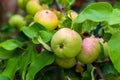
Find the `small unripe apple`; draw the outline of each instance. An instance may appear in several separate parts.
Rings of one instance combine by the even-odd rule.
[[[18,0],[18,2],[17,2],[19,7],[22,9],[24,9],[25,8],[27,3],[29,0]]]
[[[56,57],[55,61],[60,67],[68,69],[69,68],[73,68],[71,67],[75,66],[76,62],[76,59],[74,58],[62,58]]]
[[[27,12],[32,15],[34,15],[37,11],[42,10],[42,6],[40,5],[38,0],[31,0],[27,3],[26,8]]]
[[[72,21],[73,20],[75,20],[78,15],[78,13],[72,10],[70,13]]]
[[[89,37],[91,38],[85,38],[82,43],[82,47],[80,52],[77,57],[80,62],[85,64],[89,64],[95,61],[98,57],[101,51],[101,49],[99,41],[97,39],[93,38]]]
[[[19,29],[24,26],[26,25],[26,21],[25,21],[23,16],[16,14],[17,15],[13,15],[9,20],[9,22],[10,26],[15,27]]]
[[[76,56],[77,54],[78,56],[78,52],[79,53],[81,49],[81,45],[82,41],[81,36],[76,32],[75,31],[68,28],[62,28],[58,30],[53,36],[51,42],[51,47],[54,52],[58,57],[65,58],[72,58]]]
[[[49,10],[40,10],[42,11],[38,11],[35,15],[34,18],[34,22],[37,22],[44,26],[45,28],[51,31],[55,29],[57,27],[58,23],[58,19],[55,13]]]

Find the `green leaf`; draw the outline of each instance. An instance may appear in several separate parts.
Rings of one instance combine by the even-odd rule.
[[[110,25],[119,24],[120,24],[120,17],[119,13],[120,15],[120,10],[116,9],[113,9],[111,5],[109,3],[105,2],[95,2],[97,3],[93,3],[87,6],[78,16],[73,22],[72,24],[77,23],[82,23],[88,20],[90,21],[97,22],[104,22]]]
[[[40,32],[39,30],[39,35],[40,35],[44,42],[46,42],[46,43],[50,41],[55,32],[43,31],[42,29]]]
[[[94,21],[94,22],[98,22],[105,21],[107,18],[108,20],[108,15],[110,15],[113,9],[111,5],[109,3],[105,2],[96,2],[98,3],[93,3],[87,6],[78,16],[74,21],[74,23],[81,23],[87,20]]]
[[[3,48],[0,48],[0,59],[7,59],[13,56],[14,55],[14,51],[9,51]]]
[[[0,80],[10,80],[8,77],[0,75]]]
[[[63,17],[60,23],[60,27],[63,28],[63,27],[70,28],[71,28],[72,21],[68,16],[64,16],[66,17]]]
[[[10,80],[13,80],[14,77],[16,72],[19,68],[19,64],[20,58],[19,56],[15,56],[17,57],[10,58],[7,63],[7,65],[5,69],[2,73],[3,76],[6,76],[10,78]]]
[[[41,37],[39,35],[38,40],[40,44],[42,44],[45,49],[49,51],[52,51],[51,47],[43,41]]]
[[[107,19],[106,17],[106,22],[107,20],[109,25],[120,24],[120,10],[118,9],[113,9],[112,14],[111,12],[110,17],[109,15]]]
[[[25,52],[21,57],[20,66],[20,71],[22,75],[22,79],[25,80],[25,77],[28,65],[33,61],[31,60],[37,59],[35,58],[37,54],[37,52],[34,46],[30,45],[29,45]]]
[[[119,74],[115,68],[114,67],[112,63],[107,63],[99,65],[101,66],[101,70],[104,76],[111,74],[115,76],[118,76]]]
[[[5,41],[1,43],[0,42],[0,47],[1,47],[7,50],[13,50],[22,45],[22,43],[14,39],[10,39]]]
[[[58,0],[59,6],[60,4],[64,6],[64,9],[69,10],[71,5],[76,1],[74,0]]]
[[[83,77],[82,80],[90,80],[88,79],[92,80],[96,80],[94,78],[94,73],[95,67],[91,66],[89,66],[87,70],[87,71],[84,72],[82,76]]]
[[[38,32],[41,30],[45,30],[47,29],[38,23],[34,23],[32,26],[28,27],[26,27],[26,26],[21,29],[25,35],[29,37],[29,38],[33,38],[37,36]]]
[[[50,1],[46,0],[39,0],[41,4],[52,4],[53,2],[53,0],[48,0]]]
[[[34,80],[34,78],[37,72],[39,71],[46,66],[52,64],[54,61],[54,55],[46,51],[42,52],[41,52],[32,63],[31,62],[29,69],[28,67],[28,72],[26,76],[26,80]]]
[[[119,64],[120,60],[120,42],[119,44],[120,38],[120,32],[115,32],[117,33],[112,34],[112,36],[110,40],[108,42],[108,47],[110,59],[111,59],[114,66],[117,70],[119,73],[120,71],[120,62]]]

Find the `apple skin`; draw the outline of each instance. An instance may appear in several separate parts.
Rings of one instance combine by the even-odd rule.
[[[37,11],[42,10],[42,6],[38,3],[40,2],[36,0],[31,0],[27,3],[26,8],[26,10],[28,14],[34,15]]]
[[[51,47],[53,51],[58,57],[65,58],[72,58],[76,56],[77,56],[81,49],[81,45],[82,41],[81,36],[76,32],[75,31],[68,28],[62,28],[58,30],[53,36],[51,42]]]
[[[55,13],[49,10],[40,10],[42,11],[38,11],[35,15],[34,18],[34,22],[37,22],[44,26],[44,27],[50,31],[54,30],[57,26],[58,24],[58,19]]]
[[[91,38],[85,38],[82,43],[82,47],[80,52],[77,57],[77,58],[81,63],[85,64],[89,64],[95,61],[98,57],[101,51],[101,49],[99,41],[97,39],[93,38],[89,37]]]
[[[18,0],[17,2],[18,6],[22,9],[25,9],[25,7],[29,0]]]
[[[55,62],[61,67],[66,69],[73,68],[71,67],[75,66],[76,63],[76,59],[74,58],[62,58],[56,57]]]
[[[108,47],[108,43],[106,42],[104,42],[103,38],[95,38],[102,44],[103,48],[104,52],[103,50],[105,56],[107,57],[109,54]]]
[[[24,26],[26,25],[26,21],[25,21],[23,16],[16,14],[17,15],[13,15],[9,20],[9,22],[10,26],[15,27],[19,29]]]
[[[70,13],[71,17],[71,20],[75,20],[78,15],[78,13],[72,10]]]

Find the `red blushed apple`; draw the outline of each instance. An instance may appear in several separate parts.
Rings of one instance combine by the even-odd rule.
[[[85,38],[82,43],[82,47],[80,52],[77,57],[77,58],[80,62],[85,64],[89,64],[95,61],[98,57],[101,51],[101,49],[100,44],[98,40],[94,38]]]
[[[34,18],[34,22],[37,22],[44,26],[44,27],[50,31],[54,30],[57,26],[58,24],[58,19],[55,13],[49,10],[40,10],[42,11],[38,11],[35,15]]]

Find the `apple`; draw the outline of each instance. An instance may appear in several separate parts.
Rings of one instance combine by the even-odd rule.
[[[74,67],[76,63],[76,59],[74,58],[62,58],[56,57],[55,61],[60,67],[68,69],[73,67],[73,65]]]
[[[26,25],[26,20],[25,22],[24,17],[18,14],[14,15],[9,19],[9,22],[10,26],[15,27],[19,29],[24,26]]]
[[[56,55],[57,56],[63,58],[72,58],[76,56],[77,56],[81,49],[81,45],[82,41],[81,36],[76,32],[75,31],[68,28],[62,28],[58,30],[53,36],[51,42],[51,47],[53,51]]]
[[[31,0],[27,3],[26,8],[27,13],[32,14],[30,15],[34,15],[37,11],[42,10],[42,6],[40,5],[38,0]]]
[[[72,10],[70,13],[71,19],[71,20],[75,20],[78,15],[78,13]]]
[[[95,38],[102,44],[103,48],[104,52],[103,50],[105,56],[107,57],[109,55],[108,48],[108,43],[106,42],[104,42],[103,38]]]
[[[50,31],[54,30],[57,26],[58,24],[58,19],[55,13],[49,10],[40,10],[42,11],[38,11],[35,15],[34,18],[34,22],[37,22],[44,26],[44,27]]]
[[[77,58],[81,63],[85,64],[89,64],[95,61],[98,57],[101,51],[101,49],[99,41],[95,38],[89,37],[90,38],[85,38],[82,43],[82,47],[80,52],[77,57]]]
[[[29,0],[18,0],[18,2],[17,2],[19,7],[22,9],[24,9],[26,5]]]

